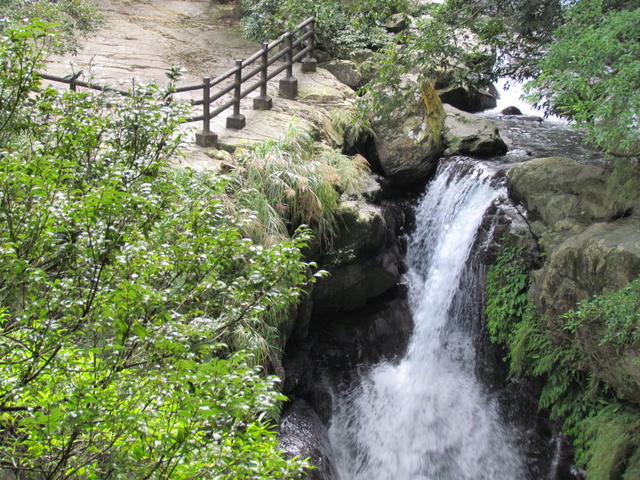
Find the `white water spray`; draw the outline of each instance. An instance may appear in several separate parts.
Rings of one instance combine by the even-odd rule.
[[[474,376],[472,363],[474,356],[471,335],[452,329],[452,303],[457,292],[465,287],[461,281],[478,229],[489,206],[506,192],[490,185],[490,175],[479,166],[466,168],[464,174],[452,161],[433,181],[417,209],[416,230],[410,241],[407,256],[409,271],[407,275],[415,327],[405,357],[396,364],[382,363],[373,368],[356,390],[336,398],[330,436],[342,480],[513,480],[523,478],[521,461],[515,447],[509,443],[509,432],[500,422],[496,407]]]

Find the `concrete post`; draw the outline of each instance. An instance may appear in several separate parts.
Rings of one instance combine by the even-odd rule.
[[[272,98],[267,94],[268,58],[268,52],[269,50],[268,43],[262,43],[261,70],[261,78],[260,95],[253,100],[253,108],[257,110],[270,110],[272,107]]]
[[[203,147],[213,147],[217,148],[218,142],[218,136],[214,133],[210,131],[210,92],[211,86],[209,77],[204,77],[203,82],[203,127],[202,131],[196,133],[196,144]]]
[[[292,59],[293,55],[292,37],[291,32],[288,32],[285,37],[286,49],[286,65],[287,65],[285,77],[279,81],[279,91],[282,96],[289,99],[294,99],[297,97],[298,89],[298,81],[293,75],[292,67],[293,63]]]
[[[242,85],[242,60],[236,60],[236,70],[234,82],[234,99],[233,114],[226,119],[226,128],[239,129],[245,128],[246,120],[244,115],[240,114],[241,89]]]

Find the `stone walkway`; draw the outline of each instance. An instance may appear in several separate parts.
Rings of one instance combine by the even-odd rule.
[[[232,67],[235,59],[244,59],[259,49],[260,45],[242,37],[241,29],[234,15],[233,6],[216,4],[208,0],[98,0],[97,4],[104,18],[104,27],[92,37],[82,40],[84,47],[76,56],[52,57],[48,63],[47,72],[54,75],[67,74],[72,70],[86,69],[89,64],[96,80],[126,89],[134,78],[138,81],[166,82],[165,73],[172,64],[180,64],[188,70],[183,81],[187,84],[198,84],[204,76],[217,76]]]
[[[179,64],[187,70],[179,85],[193,85],[201,83],[203,76],[214,78],[232,68],[235,60],[247,58],[260,48],[259,44],[243,38],[233,5],[215,4],[208,0],[98,0],[98,6],[104,17],[104,27],[92,37],[83,40],[83,48],[76,56],[51,57],[47,64],[47,73],[62,77],[81,70],[91,73],[93,81],[127,90],[133,81],[144,83],[152,81],[163,83],[167,80],[165,74],[172,64]],[[230,109],[212,120],[211,130],[218,134],[221,147],[228,151],[281,135],[285,132],[293,118],[316,129],[322,129],[327,119],[327,110],[345,107],[353,97],[353,92],[334,78],[331,74],[321,69],[316,73],[304,74],[296,67],[294,73],[299,83],[298,102],[278,97],[276,78],[270,82],[269,93],[273,98],[273,110],[266,112],[253,110],[251,97],[242,101],[241,112],[246,118],[247,126],[241,130],[225,129],[226,117],[232,113]],[[201,123],[191,123],[184,126],[188,133],[182,162],[198,169],[218,168],[220,163],[209,151],[193,144],[195,132],[202,129]],[[198,98],[200,93],[194,92],[182,98]]]

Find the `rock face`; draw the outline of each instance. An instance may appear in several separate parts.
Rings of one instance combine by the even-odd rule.
[[[364,306],[368,300],[374,298],[395,286],[400,277],[402,261],[400,252],[397,247],[385,248],[395,240],[395,223],[381,206],[366,203],[361,200],[342,202],[338,215],[338,221],[341,226],[339,235],[322,262],[324,268],[330,272],[330,276],[319,280],[315,285],[313,294],[314,312],[319,314],[334,313],[353,310]]]
[[[594,223],[578,234],[570,236],[556,248],[551,251],[548,259],[544,266],[534,277],[531,293],[541,314],[557,317],[574,307],[578,301],[600,294],[612,292],[623,287],[640,274],[640,220],[635,218],[626,218],[611,222]]]
[[[524,162],[513,167],[507,175],[511,198],[526,205],[532,231],[539,239],[542,247],[547,251],[551,250],[568,236],[578,233],[591,223],[610,220],[623,214],[618,209],[607,206],[606,195],[608,173],[600,167],[581,164],[571,159],[560,157],[549,157]]]
[[[507,175],[511,196],[527,206],[531,230],[547,254],[547,260],[541,269],[532,273],[529,293],[536,306],[537,313],[547,319],[552,336],[566,336],[561,315],[574,308],[579,301],[618,290],[640,275],[640,218],[636,216],[619,218],[622,212],[608,206],[606,195],[607,172],[597,167],[586,165],[564,158],[544,158],[522,163],[512,168]],[[580,329],[574,339],[593,362],[590,367],[593,373],[614,388],[619,397],[640,403],[640,344],[621,346],[601,342],[606,325],[596,318],[589,327]]]
[[[402,185],[409,185],[423,181],[429,177],[436,168],[437,160],[445,149],[442,135],[445,113],[442,104],[430,82],[418,84],[415,77],[408,77],[403,85],[401,98],[389,99],[396,103],[389,113],[373,115],[371,122],[378,159],[383,172],[392,182]]]
[[[298,399],[283,413],[279,427],[279,436],[280,446],[288,455],[303,458],[310,457],[315,468],[306,478],[310,480],[340,480],[340,476],[333,462],[333,453],[329,442],[327,428],[318,416],[314,409],[309,406],[304,400]]]
[[[485,118],[462,111],[450,105],[445,104],[444,108],[446,115],[444,131],[445,141],[447,148],[444,154],[457,155],[471,155],[480,156],[501,155],[507,152],[507,146],[501,137],[497,128],[491,121]]]

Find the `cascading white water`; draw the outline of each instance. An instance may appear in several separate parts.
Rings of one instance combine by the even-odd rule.
[[[409,271],[407,275],[415,327],[405,357],[396,363],[382,363],[372,369],[357,388],[336,398],[330,436],[342,480],[513,480],[523,478],[521,461],[516,448],[509,442],[510,433],[500,422],[496,406],[474,376],[473,360],[474,356],[472,337],[448,326],[455,323],[451,313],[453,300],[457,292],[465,287],[461,282],[478,228],[488,207],[506,192],[491,185],[490,175],[480,165],[461,168],[451,161],[435,178],[417,209],[416,230],[410,240],[407,256]]]

